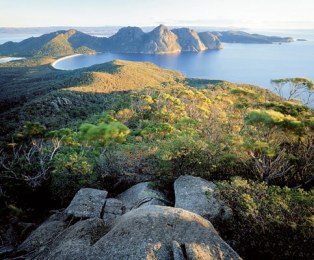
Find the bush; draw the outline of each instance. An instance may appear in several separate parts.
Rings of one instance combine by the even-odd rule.
[[[99,123],[98,125],[88,124],[90,123],[85,123],[80,126],[80,137],[82,141],[85,141],[91,144],[103,146],[107,144],[118,143],[127,141],[126,140],[126,138],[130,132],[130,130],[126,126],[119,122],[112,122],[108,124],[106,123]]]
[[[295,258],[304,258],[309,259],[313,258],[313,251],[314,245],[313,241],[314,231],[314,194],[313,190],[307,192],[301,189],[292,189],[285,187],[268,186],[267,184],[244,180],[237,177],[230,182],[224,181],[218,184],[220,198],[224,201],[233,209],[234,217],[231,221],[221,226],[220,229],[225,239],[231,239],[238,242],[237,250],[244,258],[261,257],[270,257],[274,259]]]
[[[97,176],[93,172],[93,165],[83,152],[78,152],[71,150],[66,152],[58,154],[55,158],[53,162],[54,169],[52,173],[52,178],[51,187],[53,198],[59,200],[63,206],[67,204],[72,199],[74,195],[80,188],[85,187],[97,186],[96,184],[97,180]]]

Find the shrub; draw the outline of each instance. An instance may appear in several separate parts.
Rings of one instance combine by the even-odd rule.
[[[119,122],[113,122],[109,123],[100,123],[97,125],[86,123],[82,124],[80,127],[80,137],[82,141],[86,141],[87,143],[94,144],[102,146],[104,145],[118,142],[118,143],[127,141],[126,140],[126,138],[130,132],[130,130],[126,126]]]
[[[314,208],[314,194],[313,190],[307,192],[301,189],[292,189],[285,187],[269,186],[264,183],[258,183],[241,179],[238,177],[229,182],[225,181],[218,183],[220,198],[232,208],[234,212],[234,218],[220,227],[225,239],[231,239],[238,242],[237,250],[245,257],[249,258],[256,257],[270,257],[274,259],[295,258],[305,258],[309,259],[313,257],[313,248],[314,220],[313,216]]]
[[[74,195],[80,188],[85,187],[96,186],[97,176],[93,172],[93,166],[91,162],[83,152],[78,152],[71,150],[66,152],[58,154],[53,161],[53,165],[54,169],[52,173],[51,189],[54,199],[58,200],[64,205],[69,202]]]

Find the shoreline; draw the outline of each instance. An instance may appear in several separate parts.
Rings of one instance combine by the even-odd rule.
[[[85,55],[83,54],[72,54],[74,55],[70,55],[68,56],[62,57],[56,60],[52,63],[50,64],[54,69],[58,69],[54,67],[56,66],[55,65],[59,62],[73,57]]]
[[[9,57],[3,56],[5,57],[0,57],[0,63],[5,63],[13,61],[22,60],[27,58],[23,57]]]

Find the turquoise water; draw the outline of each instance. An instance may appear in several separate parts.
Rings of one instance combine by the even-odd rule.
[[[239,83],[247,83],[257,85],[271,89],[270,79],[289,77],[306,77],[314,80],[314,41],[309,41],[305,42],[298,42],[279,44],[264,45],[260,44],[224,44],[224,49],[217,51],[210,51],[198,53],[184,53],[173,55],[157,55],[135,54],[104,53],[100,53],[93,55],[84,55],[72,57],[55,63],[55,68],[65,70],[72,70],[118,59],[134,61],[140,61],[151,62],[164,68],[174,69],[180,71],[188,77],[215,79],[221,79]]]

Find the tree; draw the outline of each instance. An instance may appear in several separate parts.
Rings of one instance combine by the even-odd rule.
[[[29,187],[33,188],[40,187],[44,181],[45,181],[50,177],[51,163],[54,158],[60,149],[62,145],[62,138],[53,138],[47,141],[41,138],[36,139],[32,139],[30,145],[20,144],[21,145],[13,144],[12,149],[12,153],[10,154],[5,153],[1,148],[0,153],[0,179],[10,179],[14,181],[21,181],[26,183]]]
[[[273,84],[275,91],[278,95],[282,97],[287,96],[287,100],[290,101],[294,99],[302,99],[303,103],[307,105],[308,104],[313,100],[311,100],[313,93],[314,95],[314,82],[309,79],[305,78],[285,78],[283,79],[279,79],[271,80],[272,85]]]

